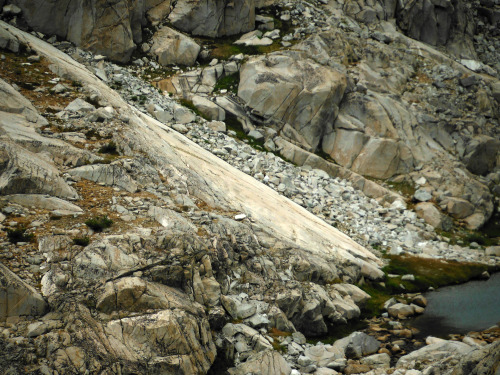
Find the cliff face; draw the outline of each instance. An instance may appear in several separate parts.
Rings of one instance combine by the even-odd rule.
[[[391,317],[380,317],[366,333],[356,332],[330,345],[306,343],[306,337],[321,337],[358,318],[370,296],[359,288],[367,283],[382,289],[387,283],[407,285],[416,275],[384,275],[380,250],[429,258],[478,262],[495,267],[500,262],[498,247],[479,249],[444,238],[434,230],[457,231],[480,228],[492,214],[500,180],[498,3],[451,1],[251,1],[143,0],[125,1],[1,1],[0,40],[0,219],[2,232],[0,254],[0,362],[8,373],[203,374],[228,366],[230,374],[269,374],[404,373],[464,372],[467,368],[498,367],[498,328],[463,339],[463,343],[429,338],[426,347],[407,353],[424,342],[412,340],[413,332],[394,321],[423,311],[426,299],[410,294],[385,304]]]

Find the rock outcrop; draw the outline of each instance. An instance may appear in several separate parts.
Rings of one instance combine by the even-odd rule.
[[[323,136],[328,130],[328,125],[334,121],[337,115],[339,103],[343,96],[347,83],[344,75],[330,68],[322,66],[297,54],[280,52],[265,56],[252,58],[242,66],[240,74],[240,83],[238,91],[238,96],[245,101],[255,115],[274,120],[283,125],[288,123],[304,137],[305,146],[313,151],[317,150]]]
[[[84,1],[80,0],[65,0],[61,2],[26,0],[13,0],[8,2],[20,8],[25,22],[32,28],[44,34],[55,35],[78,46],[108,57],[112,60],[123,63],[128,62],[137,45],[142,42],[142,29],[147,20],[155,24],[168,19],[177,29],[196,35],[215,37],[236,34],[252,30],[255,26],[255,7],[254,0],[238,0],[230,2],[223,0],[208,2],[196,0],[183,0],[175,2],[168,0],[139,1],[135,0],[114,0],[110,2],[101,0]],[[173,61],[161,56],[162,63],[173,63]],[[190,54],[186,61],[191,61],[193,53]],[[191,44],[185,41],[182,45]],[[163,46],[163,54],[167,53]]]

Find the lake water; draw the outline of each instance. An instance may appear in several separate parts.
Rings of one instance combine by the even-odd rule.
[[[410,324],[421,331],[417,336],[421,338],[429,336],[446,337],[451,333],[464,334],[470,331],[479,331],[490,327],[500,322],[500,273],[495,273],[487,281],[473,281],[459,285],[441,288],[436,291],[425,294],[428,304],[424,314],[412,320]]]

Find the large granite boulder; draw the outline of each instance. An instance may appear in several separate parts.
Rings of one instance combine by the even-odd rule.
[[[255,113],[265,118],[270,118],[275,121],[289,124],[300,133],[304,140],[303,146],[312,150],[317,149],[325,132],[337,116],[339,104],[343,96],[347,83],[345,75],[329,67],[323,66],[297,53],[278,52],[263,56],[254,57],[242,66],[240,73],[240,82],[238,94]]]
[[[21,8],[24,17],[29,26],[38,31],[50,35],[55,35],[72,42],[81,47],[106,56],[118,62],[127,62],[136,47],[135,43],[141,42],[142,37],[141,26],[143,22],[143,16],[142,1],[132,0],[92,0],[88,1],[78,0],[64,0],[60,1],[48,0],[14,0],[13,3]]]
[[[474,19],[472,13],[468,8],[466,2],[462,0],[423,0],[417,1],[405,0],[399,2],[396,13],[397,25],[410,37],[435,46],[440,45],[447,46],[449,51],[459,56],[463,57],[467,56],[471,57],[475,55],[474,49],[471,39],[475,28]]]
[[[399,130],[409,127],[413,120],[411,115],[403,105],[394,99],[388,96],[369,91],[367,95],[353,93],[346,96],[342,102],[338,116],[333,126],[327,130],[322,141],[322,149],[338,163],[343,166],[363,175],[372,177],[385,179],[397,174],[411,171],[413,164],[413,157],[411,151],[399,136]]]
[[[170,15],[169,19],[174,27],[180,30],[196,35],[212,37],[219,37],[227,35],[233,35],[250,31],[254,29],[255,25],[255,5],[254,0],[236,0],[232,1],[224,0],[207,1],[195,0],[179,0]]]
[[[162,65],[177,65],[175,64],[190,66],[194,64],[200,51],[201,47],[192,39],[168,27],[163,27],[153,35],[153,44],[151,48],[151,53],[156,57],[158,62]]]

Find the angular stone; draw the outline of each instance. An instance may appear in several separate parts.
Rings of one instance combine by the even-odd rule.
[[[215,103],[204,97],[194,95],[191,99],[195,107],[210,120],[223,121],[225,120],[225,111],[219,106]]]
[[[26,317],[30,316],[33,317],[42,315],[48,310],[48,305],[40,294],[32,287],[24,282],[0,262],[0,321],[4,321],[10,317]]]
[[[313,61],[304,58],[299,54],[287,52],[277,52],[264,56],[253,57],[242,66],[240,73],[240,82],[238,90],[238,96],[245,101],[247,105],[263,117],[291,124],[304,138],[307,144],[305,147],[316,150],[325,131],[324,124],[333,121],[338,111],[338,105],[343,95],[347,83],[344,75],[328,67],[321,66]]]
[[[415,312],[413,307],[410,305],[408,305],[400,303],[397,303],[387,308],[387,310],[390,316],[395,318],[404,319],[410,316],[414,315]]]

